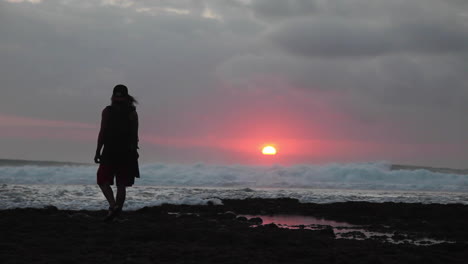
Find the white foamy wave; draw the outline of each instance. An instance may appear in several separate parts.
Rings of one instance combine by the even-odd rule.
[[[428,204],[432,203],[445,204],[457,203],[468,204],[468,193],[433,192],[357,190],[321,189],[284,189],[268,188],[264,189],[236,188],[163,187],[147,186],[137,186],[128,189],[127,199],[125,203],[125,210],[135,210],[147,206],[157,206],[163,204],[186,204],[191,205],[222,204],[223,199],[236,199],[259,198],[269,199],[282,198],[294,198],[303,203],[326,203],[356,201],[362,201],[378,203],[388,202],[421,203]],[[0,209],[23,208],[42,208],[49,205],[53,205],[60,209],[83,210],[98,210],[107,208],[107,204],[98,186],[94,185],[12,185],[2,184],[0,188]]]
[[[346,189],[427,191],[468,192],[468,176],[456,174],[433,172],[425,169],[409,170],[390,170],[390,164],[382,163],[345,164],[276,166],[254,166],[234,165],[228,166],[199,164],[189,165],[163,164],[150,164],[141,166],[141,179],[137,179],[137,185],[144,186],[206,187],[259,188],[303,188],[326,189]],[[95,184],[96,166],[2,166],[0,170],[0,184],[43,184],[66,185],[84,185]]]

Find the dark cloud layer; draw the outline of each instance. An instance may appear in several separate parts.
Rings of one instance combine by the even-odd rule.
[[[435,23],[428,24],[433,21],[424,21],[420,23],[382,24],[373,24],[373,21],[364,21],[333,18],[314,18],[291,22],[278,28],[271,36],[273,41],[286,50],[299,56],[318,57],[372,56],[378,56],[396,53],[409,53],[416,54],[420,53],[437,54],[467,52],[468,31],[464,25]]]
[[[389,141],[405,144],[456,144],[468,148],[468,123],[464,120],[468,114],[468,5],[462,0],[328,0],[231,0],[227,1],[207,0],[192,1],[186,0],[143,1],[117,0],[89,1],[14,1],[0,0],[0,78],[2,82],[2,95],[0,101],[0,114],[46,119],[96,123],[100,117],[97,113],[108,101],[112,87],[117,83],[126,83],[141,102],[142,132],[154,135],[200,136],[219,133],[219,137],[229,134],[226,123],[240,124],[243,116],[237,116],[237,109],[254,109],[263,98],[269,98],[282,107],[271,120],[289,120],[294,116],[303,127],[300,138],[315,137],[315,125],[319,122],[324,127],[321,138],[331,139],[384,142]],[[322,114],[325,110],[347,117],[347,122],[332,119],[330,114]],[[81,159],[84,155],[80,154],[71,158]]]
[[[272,19],[287,19],[293,17],[310,15],[314,13],[317,9],[318,4],[314,1],[306,0],[258,0],[252,2],[252,9],[255,14],[256,15],[263,19],[269,20]]]

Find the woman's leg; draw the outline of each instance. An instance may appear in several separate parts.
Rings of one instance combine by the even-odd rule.
[[[116,204],[116,207],[120,209],[120,211],[123,207],[126,197],[126,186],[117,186]]]
[[[109,204],[110,209],[111,208],[114,208],[116,205],[116,200],[115,202],[113,191],[110,185],[108,184],[103,184],[98,186],[101,188],[102,192],[104,195]]]
[[[104,164],[101,163],[98,169],[97,174],[97,183],[99,186],[102,192],[109,204],[110,209],[111,208],[115,207],[115,203],[116,204],[112,188],[111,189],[111,184],[113,184],[113,170],[114,170],[112,166]]]

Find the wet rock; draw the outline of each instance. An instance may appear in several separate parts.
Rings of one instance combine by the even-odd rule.
[[[359,231],[353,231],[351,232],[347,232],[340,235],[345,238],[361,239],[365,239],[366,237],[367,236],[363,233]]]
[[[97,222],[90,224],[83,219],[70,220],[69,215],[75,212],[63,211],[49,214],[43,209],[22,209],[0,210],[0,253],[3,263],[43,263],[46,256],[48,263],[185,263],[189,262],[206,263],[256,263],[261,264],[286,263],[290,264],[309,263],[444,263],[465,263],[468,258],[467,233],[468,205],[448,205],[365,204],[359,203],[319,204],[302,204],[280,200],[276,202],[282,206],[277,208],[274,202],[257,200],[252,208],[249,201],[238,200],[226,205],[211,207],[207,206],[167,205],[135,211],[127,211],[125,215],[129,221],[105,226]],[[460,241],[456,243],[441,243],[427,247],[406,243],[392,244],[379,242],[374,239],[385,240],[383,236],[361,241],[340,239],[334,240],[334,231],[330,228],[326,228],[322,231],[310,230],[294,230],[270,227],[249,228],[250,223],[227,220],[216,220],[219,213],[231,211],[247,215],[261,215],[260,210],[271,211],[263,208],[272,208],[280,213],[288,213],[298,215],[314,215],[347,222],[357,225],[370,226],[374,229],[379,229],[381,224],[390,235],[407,234],[411,237],[417,235],[422,241],[434,234],[451,241]],[[200,217],[179,218],[166,212],[196,213]],[[104,214],[104,210],[82,212],[91,216],[98,222]],[[428,221],[430,225],[417,225],[421,220]],[[394,223],[398,223],[402,230],[397,229]],[[348,229],[343,232],[355,231],[357,229]],[[416,224],[405,224],[412,221]]]
[[[217,218],[221,220],[221,219],[224,220],[231,220],[236,218],[238,216],[234,213],[235,212],[229,211],[222,213],[217,216]]]
[[[85,213],[77,212],[79,213],[74,213],[69,215],[70,218],[81,218],[88,219],[92,218],[91,216]]]
[[[371,255],[367,257],[367,261],[366,262],[370,264],[379,264],[384,263],[379,256]]]
[[[335,237],[335,234],[332,227],[331,226],[327,226],[329,227],[316,231],[318,232],[322,235],[323,235],[331,237]]]
[[[406,236],[404,234],[397,232],[396,231],[392,237],[393,240],[398,241],[405,240],[406,238]]]
[[[160,208],[162,207],[150,207],[146,206],[142,208],[137,210],[136,212],[140,214],[153,214],[155,215],[164,214],[162,213],[167,214],[167,212],[162,212],[164,211]]]
[[[57,207],[52,205],[47,205],[49,206],[45,206],[43,209],[49,213],[56,212],[58,211],[58,208]]]
[[[260,225],[264,222],[263,221],[260,217],[253,217],[255,218],[251,218],[247,221],[252,224]]]
[[[373,235],[375,236],[371,236],[370,239],[382,242],[387,241],[388,237],[384,235]]]
[[[236,213],[235,213],[231,211],[228,211],[223,214],[228,218],[233,219],[237,217]]]
[[[419,241],[418,244],[423,245],[427,245],[434,244],[430,241],[424,240],[423,241]]]
[[[235,219],[238,221],[242,222],[246,222],[249,220],[247,218],[243,216],[240,216]]]
[[[274,223],[269,223],[271,224],[264,225],[264,227],[269,228],[275,229],[280,228]]]
[[[387,229],[384,225],[378,224],[372,224],[368,226],[367,229],[372,230],[381,231],[385,231]]]
[[[225,226],[222,226],[218,228],[217,231],[217,232],[222,233],[228,233],[229,232],[229,228],[228,230]]]
[[[199,218],[199,215],[198,214],[190,213],[180,213],[175,216],[178,218],[184,219]]]

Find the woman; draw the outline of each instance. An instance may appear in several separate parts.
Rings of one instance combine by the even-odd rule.
[[[98,138],[96,153],[94,158],[95,162],[100,164],[97,174],[97,182],[109,204],[109,212],[105,220],[110,221],[119,215],[122,210],[126,196],[126,187],[134,185],[134,177],[139,177],[138,158],[138,117],[135,105],[137,102],[134,97],[128,94],[128,90],[125,85],[119,84],[114,87],[111,99],[111,105],[106,107],[102,112],[101,126]],[[116,178],[117,194],[115,198],[111,186]]]

